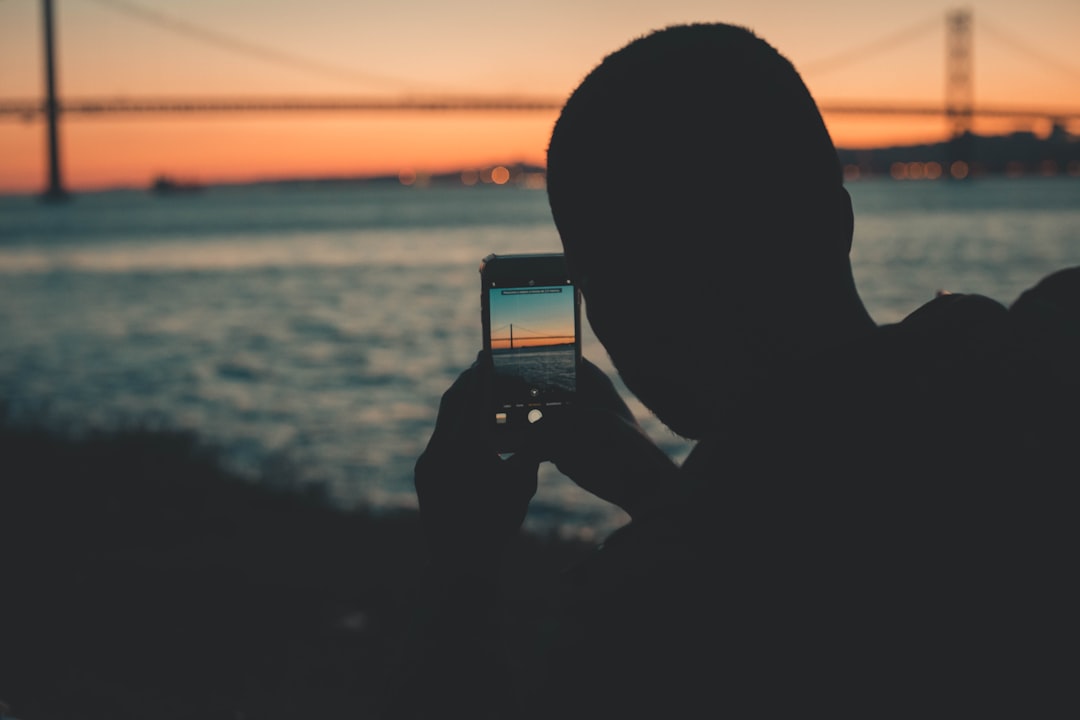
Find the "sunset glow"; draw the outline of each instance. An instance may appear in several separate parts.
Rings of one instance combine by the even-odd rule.
[[[720,20],[748,25],[792,59],[821,105],[835,144],[850,148],[937,142],[949,136],[944,116],[830,114],[829,102],[941,106],[945,97],[945,15],[957,6],[943,0],[916,0],[905,5],[822,3],[810,8],[793,0],[730,3],[718,19],[714,2],[678,0],[648,9],[601,1],[544,9],[515,5],[496,15],[474,0],[446,6],[424,0],[409,14],[392,2],[321,4],[317,16],[299,2],[257,7],[241,1],[170,3],[160,0],[54,0],[59,98],[243,97],[412,97],[443,93],[507,97],[564,98],[604,55],[650,28],[694,20]],[[462,184],[508,183],[506,167],[517,162],[542,166],[556,109],[502,111],[348,111],[240,112],[62,116],[58,140],[63,182],[71,190],[148,186],[159,174],[211,183],[287,178],[398,176],[407,185],[430,173],[461,172]],[[1040,0],[1021,6],[1002,0],[967,3],[974,15],[974,94],[976,104],[1080,109],[1080,49],[1071,34],[1080,24],[1080,4],[1070,0]],[[44,84],[41,0],[10,0],[0,4],[0,101],[42,101]],[[45,118],[0,113],[0,192],[38,192],[48,180]],[[1050,132],[1048,121],[975,118],[977,133]],[[893,38],[909,24],[913,32]]]
[[[571,335],[547,338],[540,340],[536,340],[528,338],[514,338],[512,346],[509,338],[500,339],[496,338],[492,338],[492,349],[497,350],[504,350],[513,348],[522,349],[520,348],[546,347],[560,345],[571,345],[574,341],[574,337]]]

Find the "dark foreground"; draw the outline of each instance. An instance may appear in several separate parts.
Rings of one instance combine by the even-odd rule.
[[[247,483],[223,470],[212,452],[184,433],[135,429],[82,437],[0,424],[0,699],[19,720],[98,719],[115,720],[309,718],[320,720],[374,718],[389,664],[400,646],[416,606],[424,551],[416,513],[339,512],[327,506],[317,493],[300,493],[279,475],[274,485]],[[555,571],[585,548],[550,538],[522,537],[519,569]],[[527,607],[544,595],[534,579],[548,573],[512,572],[505,589]]]

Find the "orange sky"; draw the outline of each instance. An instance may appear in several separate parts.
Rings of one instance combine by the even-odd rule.
[[[512,94],[561,98],[607,53],[647,30],[675,22],[719,20],[749,25],[794,61],[821,105],[835,102],[941,104],[945,93],[945,15],[958,4],[939,0],[880,3],[869,0],[730,0],[718,16],[716,2],[680,0],[646,4],[611,0],[551,0],[541,3],[506,0],[321,1],[317,7],[295,0],[267,3],[254,0],[56,0],[57,80],[61,98],[380,96],[399,97],[420,93]],[[413,170],[437,171],[519,161],[541,164],[555,111],[508,113],[374,113],[73,116],[64,119],[60,137],[63,181],[72,190],[146,185],[159,173],[214,183],[276,177],[350,176]],[[1080,109],[1080,45],[1075,42],[1080,6],[1076,0],[983,0],[964,4],[974,16],[974,86],[976,103]],[[41,0],[0,1],[0,100],[40,100],[43,94]],[[0,192],[37,192],[47,184],[45,123],[0,115]],[[946,132],[945,120],[825,115],[836,144],[847,147],[939,140]],[[978,132],[1007,132],[1023,125],[981,122]]]

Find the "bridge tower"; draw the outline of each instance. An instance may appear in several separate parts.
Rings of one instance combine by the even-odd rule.
[[[53,201],[67,199],[67,194],[61,179],[58,134],[58,119],[59,111],[56,93],[53,12],[53,0],[42,0],[43,12],[46,93],[45,106],[47,123],[48,159],[48,186],[43,195],[44,200]]]
[[[972,160],[972,120],[974,103],[972,13],[967,8],[949,11],[946,17],[946,88],[945,109],[950,132],[948,164],[963,162],[969,167]]]

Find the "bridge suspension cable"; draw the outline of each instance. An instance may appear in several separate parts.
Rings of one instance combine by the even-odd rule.
[[[925,19],[875,40],[814,61],[799,64],[800,73],[818,75],[826,73],[858,63],[872,56],[895,48],[911,41],[940,26],[941,20],[937,15]]]
[[[995,25],[980,17],[978,21],[979,29],[992,38],[1020,53],[1026,55],[1046,67],[1070,76],[1080,81],[1080,69],[1072,66],[1059,59],[1051,56],[1024,43]]]
[[[92,0],[97,3],[123,13],[142,22],[156,26],[232,52],[331,79],[368,86],[377,85],[399,89],[403,88],[438,90],[431,84],[408,79],[337,66],[270,47],[224,33],[124,0]]]

